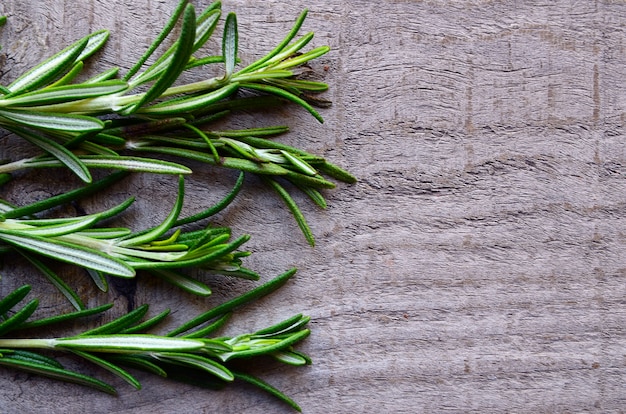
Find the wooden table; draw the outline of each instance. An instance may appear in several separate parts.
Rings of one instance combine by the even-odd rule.
[[[312,335],[299,347],[313,357],[314,365],[302,369],[268,364],[262,377],[290,395],[309,413],[523,412],[624,412],[626,408],[626,202],[626,111],[626,3],[619,1],[350,1],[346,2],[225,0],[223,9],[239,14],[241,60],[249,63],[280,40],[303,7],[311,9],[303,31],[315,31],[314,45],[330,44],[332,51],[312,65],[331,86],[326,96],[335,106],[321,112],[327,122],[319,124],[303,110],[293,108],[260,118],[241,116],[236,126],[247,127],[280,123],[293,129],[283,140],[322,155],[353,172],[361,181],[326,192],[330,207],[323,212],[298,198],[317,238],[317,246],[310,249],[281,203],[250,177],[238,201],[215,219],[232,227],[235,234],[251,233],[249,265],[267,279],[295,265],[300,272],[283,290],[239,312],[227,332],[250,331],[299,312],[311,315]],[[110,28],[112,38],[92,68],[131,65],[164,24],[177,1],[84,0],[35,2],[10,0],[0,4],[0,12],[10,17],[0,36],[3,85],[32,65],[92,30]],[[91,372],[119,387],[118,397],[2,368],[0,378],[0,411],[10,413],[45,412],[72,413],[238,413],[291,412],[267,395],[245,386],[214,392],[138,373],[145,388],[139,392],[94,367]],[[217,277],[208,279],[217,291],[209,300],[185,295],[168,286],[139,277],[136,290],[117,288],[88,300],[90,306],[113,300],[119,315],[129,304],[152,303],[154,313],[171,306],[173,324],[256,285]],[[156,225],[165,215],[176,183],[172,178],[138,175],[82,207],[95,210],[135,193],[138,202],[125,217],[127,226]],[[0,293],[29,281],[44,304],[42,313],[66,310],[63,300],[25,264],[6,259]],[[188,212],[219,198],[234,181],[235,174],[197,166],[197,174],[188,183]],[[27,173],[21,186],[4,187],[2,196],[18,203],[41,199],[72,178],[69,173]],[[5,136],[2,156],[27,151],[22,142]],[[79,290],[84,298],[95,292],[87,283]],[[197,9],[209,3],[195,1]]]

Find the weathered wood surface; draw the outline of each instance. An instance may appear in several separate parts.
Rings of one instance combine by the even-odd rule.
[[[356,173],[361,182],[328,192],[330,206],[326,212],[305,206],[319,244],[309,249],[277,199],[265,195],[250,179],[242,197],[217,219],[240,233],[252,233],[250,266],[269,277],[295,265],[300,274],[279,293],[238,314],[231,331],[252,329],[301,311],[312,316],[312,335],[302,347],[315,361],[308,369],[270,367],[264,378],[293,396],[307,413],[522,412],[623,412],[626,408],[626,220],[626,160],[624,134],[626,115],[626,3],[622,1],[353,1],[347,2],[230,0],[223,9],[239,13],[242,59],[248,62],[279,40],[302,8],[311,8],[305,28],[316,32],[315,45],[329,44],[333,50],[314,67],[325,75],[335,107],[322,111],[327,123],[320,125],[300,110],[275,114],[275,119],[242,119],[242,125],[282,122],[295,130],[286,140],[323,155]],[[100,58],[103,65],[131,64],[166,20],[176,1],[87,0],[38,2],[9,0],[0,4],[0,11],[10,16],[10,24],[2,31],[2,83],[7,83],[29,65],[92,30],[109,28],[113,36]],[[248,387],[212,392],[139,374],[145,389],[139,392],[104,374],[121,392],[118,398],[2,368],[0,378],[0,412],[181,413],[289,412],[270,398]],[[173,307],[177,322],[233,294],[226,286],[241,292],[251,284],[215,279],[217,293],[208,301],[179,294],[171,288],[140,280],[133,300]],[[140,198],[128,223],[157,223],[155,208],[172,199],[173,180],[140,176],[112,194],[117,201],[130,192]],[[234,178],[208,170],[190,183],[189,209],[218,198]],[[35,179],[18,199],[36,199],[54,190]],[[60,299],[35,280],[35,289],[52,310],[60,310]],[[23,283],[5,264],[1,292]],[[128,299],[116,291],[89,301],[92,305],[113,299],[122,310]]]

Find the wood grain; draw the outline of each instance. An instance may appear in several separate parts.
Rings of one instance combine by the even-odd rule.
[[[238,12],[242,61],[249,62],[278,41],[304,6],[311,9],[304,30],[316,31],[315,45],[328,44],[333,50],[314,66],[331,86],[327,96],[335,105],[322,113],[326,121],[322,126],[300,109],[274,113],[267,119],[241,117],[240,125],[285,123],[294,131],[284,140],[321,154],[356,173],[360,183],[328,192],[330,207],[322,212],[302,202],[319,243],[309,249],[286,211],[251,178],[238,202],[218,217],[220,223],[252,235],[250,265],[268,278],[296,265],[301,271],[282,291],[239,313],[231,330],[252,329],[301,311],[312,316],[312,335],[301,348],[314,358],[314,365],[306,369],[280,368],[269,363],[264,378],[296,399],[307,413],[514,412],[518,413],[621,412],[626,411],[626,221],[626,146],[623,139],[626,116],[626,4],[622,1],[370,1],[328,2],[314,0],[293,2],[234,0],[224,2],[224,10]],[[3,85],[43,57],[92,30],[109,27],[112,39],[99,58],[102,66],[132,64],[166,20],[176,1],[84,0],[55,2],[3,2],[0,11],[11,19],[0,35],[2,50],[0,73]],[[0,371],[0,405],[3,412],[181,413],[290,412],[270,398],[248,387],[212,392],[139,374],[145,389],[138,393],[104,374],[121,392],[118,398],[4,369]],[[146,302],[172,307],[177,322],[252,285],[215,278],[216,294],[209,301],[181,295],[165,285],[139,279],[136,292],[125,295],[115,292],[90,300],[90,305],[113,300],[119,308]],[[107,196],[121,199],[131,192],[139,197],[128,223],[150,224],[158,222],[153,200],[171,198],[174,180],[139,176]],[[189,210],[219,198],[235,178],[215,171],[201,171],[190,183]],[[53,190],[34,177],[26,192],[15,188],[8,195],[27,202]],[[25,281],[19,275],[6,263],[0,288],[2,294]],[[53,312],[61,308],[60,298],[35,279],[35,289]],[[16,141],[1,152],[24,151]],[[106,201],[101,196],[89,208]]]

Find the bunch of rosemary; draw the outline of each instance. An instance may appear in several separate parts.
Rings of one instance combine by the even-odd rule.
[[[71,337],[35,339],[12,339],[0,338],[0,365],[21,369],[25,371],[87,386],[115,395],[117,391],[108,384],[98,379],[66,368],[56,359],[43,354],[38,350],[50,350],[70,352],[115,374],[136,388],[141,389],[139,381],[123,367],[127,366],[140,369],[165,377],[187,381],[216,388],[237,380],[250,383],[275,396],[300,412],[299,406],[283,393],[256,377],[241,371],[239,367],[230,367],[230,361],[243,358],[254,359],[263,356],[270,356],[281,362],[296,366],[310,364],[309,357],[293,349],[293,345],[309,335],[309,330],[305,328],[309,318],[299,314],[274,325],[249,334],[243,334],[232,337],[206,337],[224,325],[235,308],[274,291],[296,272],[292,269],[245,294],[201,314],[175,329],[163,335],[148,334],[144,333],[164,320],[169,313],[169,308],[149,319],[141,322],[148,311],[148,305],[144,305],[108,323]],[[37,320],[27,321],[38,307],[38,299],[33,299],[0,323],[0,336],[22,330],[35,329],[103,312],[110,308],[113,304]],[[30,285],[24,285],[0,300],[0,313],[5,314],[20,303],[30,291]]]
[[[231,240],[231,229],[200,224],[230,204],[242,188],[244,173],[258,174],[284,201],[311,245],[315,244],[312,232],[287,188],[299,189],[321,208],[327,205],[320,190],[336,186],[329,178],[352,183],[355,177],[321,157],[271,139],[289,130],[282,126],[228,130],[214,129],[215,122],[241,109],[259,109],[291,102],[300,105],[322,122],[312,103],[324,102],[310,95],[328,89],[326,84],[306,79],[303,65],[329,51],[325,46],[302,52],[314,35],[297,36],[307,12],[302,13],[285,39],[261,59],[239,69],[237,19],[232,12],[225,17],[220,54],[198,57],[216,28],[222,14],[220,2],[215,2],[198,14],[188,1],[181,1],[162,32],[135,65],[120,78],[117,66],[78,82],[86,60],[102,47],[110,34],[104,30],[92,33],[35,66],[6,86],[0,86],[0,126],[40,149],[40,156],[11,160],[0,166],[0,184],[19,178],[20,169],[66,167],[86,184],[82,187],[29,205],[17,206],[3,199],[0,203],[0,252],[20,252],[71,301],[77,312],[36,321],[27,321],[38,305],[36,298],[15,312],[11,312],[30,290],[26,284],[0,300],[0,336],[22,329],[39,327],[105,311],[106,306],[87,310],[78,294],[45,261],[50,259],[71,263],[86,269],[100,290],[107,290],[107,276],[131,278],[138,269],[162,278],[190,292],[209,296],[211,288],[184,273],[185,268],[201,268],[211,272],[256,280],[259,276],[241,264],[249,252],[237,250],[250,238],[246,234]],[[58,361],[32,350],[42,348],[68,351],[116,373],[138,388],[139,384],[121,365],[137,366],[161,375],[178,376],[190,370],[212,374],[211,381],[230,382],[236,379],[250,382],[298,408],[287,396],[258,379],[228,367],[229,360],[268,354],[283,362],[298,365],[310,363],[309,358],[293,350],[291,346],[308,335],[308,318],[298,315],[273,327],[232,338],[205,338],[224,323],[233,308],[275,290],[294,274],[293,270],[190,321],[182,327],[163,336],[143,334],[164,318],[168,311],[140,324],[148,306],[140,307],[110,323],[70,338],[36,339],[0,339],[0,364],[114,392],[100,380],[62,368]],[[133,198],[103,212],[75,217],[45,217],[45,211],[95,193],[113,184],[132,171],[179,175],[178,197],[166,219],[160,225],[137,232],[117,227],[102,227],[102,223],[130,208]],[[242,171],[235,185],[222,201],[192,216],[180,218],[184,197],[184,175],[192,173],[185,160],[199,161],[215,166]],[[179,82],[185,72],[209,66],[221,66],[221,75],[193,83]],[[178,23],[179,35],[170,48],[147,64]],[[92,169],[122,169],[94,182]],[[189,231],[181,227],[192,224],[202,227]],[[179,162],[161,160],[163,155]],[[192,333],[183,333],[207,323]]]

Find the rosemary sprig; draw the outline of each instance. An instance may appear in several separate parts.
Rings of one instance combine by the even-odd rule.
[[[257,280],[258,274],[242,266],[242,258],[250,253],[236,250],[250,238],[245,234],[231,241],[231,231],[227,228],[208,227],[199,230],[185,231],[176,228],[182,225],[199,221],[218,211],[231,201],[241,185],[241,178],[236,187],[215,207],[187,218],[179,219],[184,199],[184,179],[180,176],[178,196],[168,217],[159,226],[136,233],[126,228],[96,227],[99,223],[121,213],[133,203],[132,198],[108,210],[80,217],[64,218],[33,218],[25,217],[56,205],[61,201],[66,202],[92,192],[103,185],[114,181],[117,177],[108,177],[80,190],[64,194],[60,200],[46,200],[19,208],[6,208],[0,216],[0,241],[16,249],[31,261],[68,299],[78,309],[82,308],[80,300],[73,290],[57,275],[34,255],[40,255],[77,265],[89,270],[101,289],[107,290],[106,278],[102,274],[121,277],[134,277],[139,268],[192,293],[205,296],[211,294],[211,289],[203,283],[180,272],[184,268],[194,267],[220,274]]]
[[[84,142],[105,128],[105,123],[94,116],[116,113],[124,115],[138,114],[152,118],[178,116],[191,120],[217,102],[231,95],[240,88],[261,89],[302,105],[321,121],[319,114],[298,95],[305,91],[327,89],[325,84],[295,79],[294,68],[327,53],[328,47],[320,47],[302,54],[298,53],[314,36],[309,34],[290,44],[306,15],[305,11],[297,20],[294,29],[280,46],[262,59],[234,73],[237,59],[238,39],[235,14],[231,13],[227,17],[224,31],[222,56],[219,60],[225,62],[224,75],[189,84],[172,86],[184,70],[209,62],[192,56],[208,39],[214,30],[219,14],[219,3],[215,3],[197,17],[192,5],[187,4],[181,18],[181,36],[155,63],[139,74],[124,80],[104,80],[100,77],[76,84],[58,83],[57,79],[102,47],[108,36],[108,31],[99,31],[87,36],[32,69],[3,89],[9,92],[0,97],[0,124],[8,128],[25,127],[53,136],[57,140],[68,140],[80,138]],[[138,87],[153,83],[147,92],[133,93]],[[279,88],[280,80],[288,80],[289,87]],[[180,13],[175,13],[168,27],[179,18]],[[22,135],[23,130],[17,129],[15,133]],[[160,35],[157,44],[164,39]],[[145,61],[146,55],[139,62]]]
[[[42,149],[47,155],[11,162],[0,167],[0,173],[8,173],[27,168],[68,167],[86,182],[91,181],[90,168],[111,168],[173,174],[190,173],[185,167],[151,158],[124,157],[121,152],[137,152],[173,155],[183,159],[199,160],[215,166],[231,168],[264,176],[294,214],[309,243],[313,245],[313,236],[301,212],[287,191],[277,180],[286,180],[302,191],[321,207],[327,205],[319,189],[335,187],[322,174],[346,182],[355,182],[355,177],[320,157],[263,138],[287,131],[284,127],[235,131],[214,131],[209,127],[213,121],[242,106],[267,106],[268,100],[235,95],[238,90],[245,89],[295,103],[305,108],[321,122],[322,118],[307,100],[310,94],[326,91],[327,84],[300,78],[301,66],[330,50],[324,46],[301,52],[314,36],[311,32],[296,38],[306,16],[306,10],[299,16],[290,32],[278,46],[259,60],[238,70],[238,32],[236,16],[231,12],[225,19],[221,55],[202,57],[194,56],[213,34],[221,16],[221,3],[216,1],[197,16],[192,5],[182,0],[169,22],[148,50],[122,79],[116,80],[117,68],[112,68],[84,82],[72,83],[83,67],[83,62],[104,45],[109,35],[107,31],[97,31],[81,39],[24,74],[3,89],[5,93],[0,95],[0,125]],[[198,67],[223,64],[223,75],[188,84],[173,85],[184,72]],[[178,23],[181,27],[180,36],[153,64],[142,70],[146,62]],[[138,93],[140,87],[149,89]]]
[[[206,227],[189,231],[180,227],[206,219],[232,202],[241,187],[245,173],[257,174],[284,200],[311,245],[314,237],[289,190],[299,189],[321,208],[327,206],[322,191],[335,186],[331,179],[354,183],[355,179],[351,174],[321,157],[271,139],[288,130],[285,126],[228,130],[214,127],[214,122],[242,108],[262,109],[280,103],[295,103],[323,122],[313,104],[325,103],[310,95],[327,90],[327,84],[306,79],[302,66],[328,52],[326,45],[304,52],[314,35],[310,33],[297,37],[307,12],[300,14],[291,31],[274,49],[250,65],[240,65],[237,19],[232,12],[225,19],[220,52],[212,56],[196,56],[216,29],[222,14],[220,2],[216,2],[198,14],[188,0],[181,0],[167,26],[130,71],[118,79],[119,68],[109,68],[85,81],[77,81],[87,59],[104,45],[110,34],[104,30],[91,33],[31,69],[6,86],[0,86],[0,126],[42,150],[42,155],[0,164],[0,183],[5,183],[13,173],[28,168],[67,167],[88,185],[83,188],[22,207],[0,200],[0,252],[17,250],[48,278],[76,308],[76,312],[29,321],[39,304],[36,298],[19,307],[30,289],[26,285],[0,300],[0,336],[100,313],[110,305],[86,310],[81,298],[45,262],[49,258],[85,267],[99,289],[107,290],[107,275],[132,278],[141,269],[199,295],[210,295],[210,287],[182,273],[188,267],[257,280],[257,274],[242,266],[242,259],[250,253],[238,250],[248,239],[247,234],[231,240],[231,229]],[[144,321],[149,306],[143,305],[108,323],[70,337],[38,338],[0,338],[0,364],[89,386],[113,394],[116,390],[97,378],[67,369],[47,354],[63,350],[112,372],[139,389],[140,384],[126,367],[137,367],[160,375],[217,386],[237,381],[252,383],[299,410],[297,404],[277,389],[250,374],[240,371],[232,360],[270,356],[286,364],[305,365],[312,361],[292,347],[309,335],[308,317],[297,315],[271,327],[243,335],[207,338],[226,323],[233,309],[277,289],[295,273],[293,269],[243,295],[207,311],[165,334],[147,333],[167,317],[168,309]],[[42,218],[39,213],[109,186],[129,172],[147,172],[179,175],[178,197],[166,219],[156,227],[135,232],[126,228],[106,227],[101,224],[130,207],[132,198],[107,211],[70,218]],[[184,175],[192,171],[183,165],[188,159],[242,171],[234,188],[219,204],[186,218],[180,218],[184,197]],[[191,83],[184,83],[183,74],[198,67],[206,73],[209,65],[221,67],[221,75]],[[168,50],[146,65],[177,24],[179,34]],[[92,183],[94,168],[124,170]],[[162,161],[160,155],[174,156],[180,163]]]
[[[63,367],[55,358],[41,354],[40,350],[71,352],[78,357],[95,364],[120,377],[136,388],[142,388],[139,382],[126,368],[137,368],[163,376],[176,378],[183,368],[187,377],[211,385],[227,384],[240,380],[253,384],[300,411],[298,405],[286,395],[263,381],[240,370],[239,366],[231,365],[232,360],[269,356],[283,363],[298,366],[310,364],[311,360],[305,355],[292,348],[310,333],[306,326],[310,318],[300,315],[296,315],[275,325],[251,333],[234,336],[206,337],[221,327],[234,309],[279,289],[296,271],[292,269],[249,292],[202,314],[181,326],[177,335],[146,334],[166,318],[170,310],[164,311],[152,318],[142,322],[148,311],[148,306],[144,305],[106,324],[70,337],[46,338],[0,338],[0,364],[5,366],[87,386],[112,394],[117,393],[113,387],[98,379]],[[32,321],[27,321],[37,308],[38,302],[35,298],[20,308],[19,304],[25,299],[31,287],[26,285],[15,290],[0,301],[0,337],[13,332],[61,323],[108,310],[110,305]],[[180,335],[184,332],[198,327],[194,333]]]

